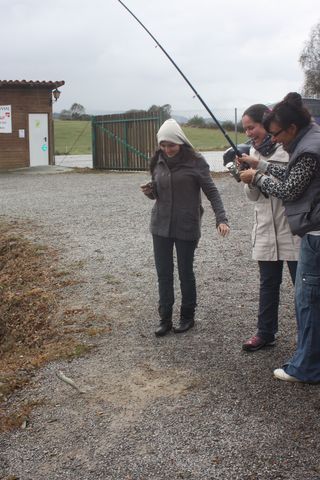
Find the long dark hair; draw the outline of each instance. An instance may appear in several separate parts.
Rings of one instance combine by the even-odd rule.
[[[273,121],[277,123],[281,128],[286,129],[292,124],[296,126],[299,131],[311,123],[311,115],[309,111],[305,108],[303,104],[301,95],[295,92],[291,92],[286,95],[282,101],[275,105],[271,112],[264,117],[263,125],[266,130],[269,131],[270,125]]]
[[[271,112],[270,108],[263,104],[254,104],[247,108],[244,112],[242,116],[242,119],[245,115],[251,118],[254,122],[262,124],[263,122],[264,117],[266,114]]]
[[[198,155],[196,151],[190,146],[182,143],[181,148],[181,154],[185,160],[192,159],[196,159]],[[149,170],[151,174],[152,175],[159,158],[159,156],[162,152],[161,149],[157,149],[155,153],[149,162]]]

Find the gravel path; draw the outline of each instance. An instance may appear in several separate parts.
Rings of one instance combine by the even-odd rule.
[[[228,175],[217,176],[215,180],[223,198],[232,226],[232,234],[225,240],[218,238],[214,227],[215,223],[206,199],[202,238],[196,254],[196,272],[199,295],[196,327],[185,334],[156,338],[152,332],[156,323],[157,289],[148,224],[152,203],[139,192],[139,185],[146,180],[146,173],[98,174],[61,173],[56,175],[38,174],[27,175],[18,172],[0,175],[1,218],[23,221],[28,238],[59,249],[62,265],[84,281],[68,289],[69,300],[75,306],[90,307],[97,315],[106,314],[112,330],[94,340],[95,348],[88,354],[71,362],[52,363],[37,373],[31,386],[17,394],[11,401],[37,400],[42,402],[33,412],[27,428],[2,435],[0,439],[0,478],[27,480],[110,480],[156,480],[197,479],[250,480],[263,479],[320,480],[319,442],[320,438],[319,419],[320,405],[319,386],[291,385],[274,380],[271,372],[293,353],[296,332],[293,305],[293,291],[286,271],[283,282],[280,329],[277,346],[250,355],[241,351],[241,343],[254,329],[257,306],[258,274],[255,262],[250,261],[250,236],[253,206],[245,198],[241,187]],[[59,380],[55,374],[59,369],[72,378],[87,392],[81,395]],[[176,321],[179,301],[177,293]]]

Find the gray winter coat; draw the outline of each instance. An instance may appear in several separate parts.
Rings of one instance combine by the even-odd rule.
[[[260,261],[275,261],[279,260],[290,261],[298,260],[300,247],[300,238],[292,235],[282,201],[274,196],[265,197],[257,186],[245,185],[245,192],[248,198],[255,202],[254,215],[254,223],[252,233],[252,259]],[[272,163],[280,163],[285,166],[289,159],[288,155],[283,149],[280,144],[274,154],[267,158],[263,156],[251,146],[250,155],[258,159],[266,160]]]
[[[152,209],[151,218],[150,230],[152,234],[167,237],[190,241],[199,240],[201,233],[201,217],[203,212],[203,208],[201,204],[201,189],[210,202],[216,217],[216,225],[228,222],[221,198],[210,173],[208,165],[202,155],[196,153],[192,156],[183,155],[176,160],[176,164],[170,169],[162,155],[160,154],[152,174],[152,179],[154,183],[154,195],[149,197],[155,198],[156,202]]]

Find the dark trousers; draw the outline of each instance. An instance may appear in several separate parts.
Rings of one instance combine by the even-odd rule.
[[[282,280],[283,266],[284,262],[280,260],[278,261],[259,261],[260,279],[260,294],[259,298],[258,327],[258,333],[265,341],[269,342],[273,341],[278,330],[278,314],[280,295],[280,288]],[[295,279],[297,266],[297,261],[288,261],[287,263],[293,284],[295,283]]]
[[[173,250],[175,245],[177,257],[177,262],[180,284],[182,301],[180,307],[195,308],[197,299],[195,277],[193,269],[194,253],[197,245],[197,241],[187,241],[153,235],[153,241],[155,264],[158,278],[159,298],[159,306],[162,312],[166,312],[170,311],[174,303],[174,279],[173,275],[174,271]]]

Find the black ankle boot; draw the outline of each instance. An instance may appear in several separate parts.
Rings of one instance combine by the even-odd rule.
[[[161,320],[159,325],[157,329],[155,331],[155,335],[158,336],[163,336],[167,334],[172,328],[172,321],[166,322],[165,322]]]
[[[161,307],[159,307],[160,322],[158,327],[155,331],[155,335],[158,336],[163,336],[167,334],[172,328],[172,309],[165,309]]]
[[[194,307],[181,307],[179,325],[173,329],[174,333],[183,333],[187,331],[193,327],[195,323],[194,319],[195,309]]]

